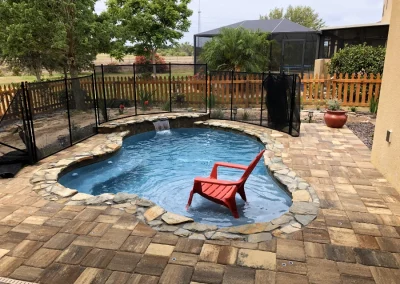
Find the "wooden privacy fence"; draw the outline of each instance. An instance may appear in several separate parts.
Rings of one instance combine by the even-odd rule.
[[[302,97],[302,104],[321,105],[325,104],[326,100],[336,98],[342,101],[342,106],[369,106],[372,97],[378,98],[380,93],[381,83],[381,75],[367,74],[363,75],[357,74],[341,74],[335,78],[321,76],[321,77],[309,75],[305,75],[302,81],[303,86]]]
[[[262,90],[262,74],[242,74],[236,73],[233,77],[220,75],[216,75],[205,77],[192,76],[180,77],[170,77],[162,75],[152,78],[131,77],[127,76],[105,77],[103,82],[99,75],[96,79],[96,88],[101,99],[105,97],[108,107],[118,107],[118,105],[110,105],[114,101],[134,101],[135,88],[136,84],[136,98],[138,102],[146,97],[145,94],[151,94],[151,103],[158,104],[169,102],[170,92],[173,98],[177,94],[184,95],[184,100],[187,105],[205,104],[206,90],[208,95],[212,94],[216,107],[230,106],[232,93],[233,104],[239,107],[260,107]],[[315,77],[307,75],[302,79],[302,104],[325,104],[326,99],[337,98],[342,101],[342,106],[368,106],[372,97],[379,98],[381,83],[381,74],[375,75],[341,75],[336,78]],[[31,85],[29,92],[34,114],[45,112],[52,110],[66,109],[65,90],[65,82],[61,80],[50,83],[46,81],[45,88],[35,84]],[[0,87],[0,117],[3,116],[18,88],[11,85]],[[93,104],[93,93],[91,77],[79,79],[80,87],[84,92],[87,104]]]

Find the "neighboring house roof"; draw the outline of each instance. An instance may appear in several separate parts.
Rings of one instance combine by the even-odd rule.
[[[204,32],[196,34],[196,36],[212,36],[220,34],[222,28],[235,28],[242,27],[254,31],[258,30],[262,32],[276,33],[305,32],[312,32],[317,33],[317,31],[303,26],[285,19],[274,19],[270,20],[249,20],[240,22],[226,26]]]
[[[389,23],[376,22],[378,23],[362,24],[355,25],[337,26],[333,26],[321,28],[321,31],[333,30],[344,29],[358,28],[371,27],[388,26],[389,26]]]

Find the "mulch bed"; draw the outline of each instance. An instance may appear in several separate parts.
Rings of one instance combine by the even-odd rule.
[[[369,122],[359,122],[355,123],[348,123],[346,124],[348,128],[352,130],[357,137],[370,149],[372,149],[374,131],[375,129],[375,125]]]

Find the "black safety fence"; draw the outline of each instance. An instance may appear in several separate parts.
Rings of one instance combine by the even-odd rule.
[[[148,114],[179,112],[209,113],[210,118],[245,122],[274,129],[296,136],[300,134],[300,77],[296,75],[269,73],[249,73],[229,71],[209,71],[206,64],[193,64],[119,65],[111,64],[94,67],[93,74],[76,78],[66,78],[58,80],[33,83],[22,83],[19,88],[14,88],[14,92],[2,97],[2,109],[6,110],[0,117],[0,176],[12,176],[23,164],[36,162],[69,147],[98,133],[98,126],[106,122],[123,118]]]
[[[299,136],[300,130],[300,78],[297,74],[288,75],[284,73],[251,73],[228,71],[209,71],[210,91],[208,105],[210,112],[210,117],[214,119],[222,119],[243,122],[263,126],[284,132],[294,136]]]

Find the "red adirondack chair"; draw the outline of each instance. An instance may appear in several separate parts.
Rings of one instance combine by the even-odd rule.
[[[262,150],[251,163],[247,166],[222,162],[216,162],[214,165],[209,178],[197,177],[194,180],[194,185],[189,197],[186,209],[190,208],[194,193],[198,193],[205,198],[216,203],[226,206],[230,210],[235,218],[240,218],[237,209],[235,197],[236,193],[238,193],[244,201],[247,201],[244,186],[249,176],[261,158],[265,150]],[[241,178],[237,181],[218,180],[217,170],[219,166],[244,170],[245,171]]]

